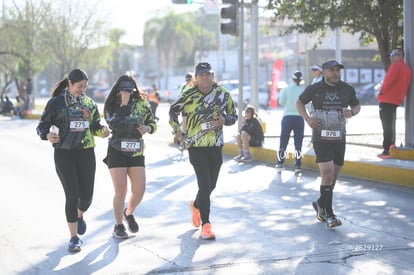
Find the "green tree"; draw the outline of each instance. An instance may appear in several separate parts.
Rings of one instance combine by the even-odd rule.
[[[203,17],[199,17],[199,12],[196,13],[178,14],[171,12],[164,17],[160,18],[154,18],[147,21],[144,28],[144,48],[148,51],[155,47],[158,61],[158,69],[165,78],[165,87],[168,87],[168,76],[172,67],[180,65],[193,65],[194,61],[194,52],[197,50],[205,51],[210,49],[217,44],[217,40],[213,32],[197,24],[197,23],[204,22]],[[195,16],[198,18],[196,21]]]
[[[43,2],[28,0],[22,6],[18,6],[13,0],[13,7],[8,9],[3,13],[3,25],[0,30],[1,43],[0,48],[0,58],[11,60],[12,56],[18,65],[13,68],[5,68],[4,74],[12,73],[12,78],[19,77],[24,78],[28,77],[32,78],[33,74],[37,72],[43,68],[43,62],[46,58],[47,54],[44,43],[40,38],[43,25],[43,20],[47,15],[50,10],[50,6]],[[20,86],[18,91],[22,91]]]
[[[194,46],[194,41],[191,30],[194,28],[193,24],[182,16],[171,11],[166,17],[160,18],[155,18],[150,20],[145,23],[144,32],[144,47],[148,49],[155,46],[157,52],[158,64],[159,69],[165,77],[165,84],[168,88],[168,78],[170,67],[176,65],[179,58],[179,52],[185,56],[190,54]]]
[[[372,41],[374,37],[377,43],[381,59],[385,69],[390,65],[389,54],[392,49],[398,47],[403,47],[402,43],[403,31],[403,0],[339,0],[268,0],[268,8],[274,12],[274,21],[288,20],[293,23],[285,30],[283,34],[288,34],[297,31],[300,33],[318,33],[323,37],[327,28],[335,29],[340,28],[351,33],[355,33],[360,32],[365,41]]]
[[[104,43],[106,27],[105,23],[101,18],[99,11],[94,9],[92,5],[80,0],[67,1],[59,0],[59,5],[53,5],[52,14],[44,19],[43,34],[43,38],[48,44],[48,50],[52,57],[56,68],[56,77],[60,78],[75,67],[79,67],[85,64],[85,60],[89,49],[98,47]]]
[[[10,79],[10,74],[24,78],[29,77],[33,79],[33,75],[47,67],[53,67],[48,71],[53,73],[53,82],[63,77],[72,67],[96,68],[100,60],[94,58],[102,56],[105,48],[99,46],[104,43],[105,33],[105,23],[101,18],[99,11],[92,3],[86,3],[80,0],[67,1],[63,0],[25,0],[24,2],[18,1],[12,1],[12,5],[4,7],[0,30],[0,54],[1,64],[7,64],[6,60],[13,60],[17,65],[11,64],[7,68],[1,65],[2,74]],[[90,52],[89,48],[96,48]]]

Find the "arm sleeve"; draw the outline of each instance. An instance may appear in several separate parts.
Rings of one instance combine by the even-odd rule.
[[[184,99],[183,94],[180,94],[180,95],[174,103],[170,106],[169,113],[169,123],[173,130],[173,134],[175,134],[180,128],[180,124],[178,120],[178,117],[179,115],[182,111],[184,106]]]
[[[50,128],[53,123],[52,119],[54,111],[53,104],[51,104],[51,99],[46,105],[37,127],[36,129],[37,133],[41,139],[42,140],[47,140],[47,134],[49,133],[50,129]]]
[[[151,128],[150,134],[153,134],[157,129],[156,121],[155,120],[150,107],[148,103],[146,102],[145,101],[146,108],[145,106],[146,112],[145,123],[143,123]]]
[[[225,104],[226,108],[225,119],[225,125],[228,126],[234,125],[238,119],[237,111],[235,107],[234,103],[230,95],[227,91],[223,91],[225,92]]]
[[[101,130],[103,127],[100,122],[101,122],[100,114],[98,108],[96,104],[95,103],[93,109],[92,122],[92,126],[91,130],[94,136],[103,137],[102,134]]]

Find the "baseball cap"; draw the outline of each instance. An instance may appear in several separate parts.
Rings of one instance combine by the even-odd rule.
[[[135,90],[135,86],[133,82],[134,81],[121,81],[118,88],[119,91],[129,91],[131,92]]]
[[[300,71],[297,71],[292,75],[292,79],[299,80],[302,78],[302,73]]]
[[[344,67],[344,66],[335,60],[330,60],[322,64],[322,69],[323,71],[329,69],[336,67],[339,67],[339,69],[343,69]]]
[[[185,77],[186,80],[191,80],[192,78],[192,74],[191,73],[187,73]]]
[[[322,68],[318,65],[314,64],[316,65],[312,65],[310,68],[310,70],[317,70],[322,71]]]
[[[204,73],[213,73],[212,68],[210,64],[206,62],[202,62],[200,63],[196,66],[195,73],[197,75]]]

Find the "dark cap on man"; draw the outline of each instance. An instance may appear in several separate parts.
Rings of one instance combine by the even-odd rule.
[[[344,66],[335,60],[330,60],[322,64],[322,70],[324,71],[328,69],[335,68],[333,67],[338,67],[339,69],[343,69],[344,67]]]
[[[205,73],[213,73],[212,68],[210,64],[206,62],[203,62],[199,63],[196,67],[195,71],[195,75],[197,75]]]
[[[131,92],[135,90],[135,86],[133,82],[134,81],[121,81],[118,88],[119,91],[126,91]]]

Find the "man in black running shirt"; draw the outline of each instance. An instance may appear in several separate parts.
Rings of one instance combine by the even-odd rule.
[[[340,70],[345,67],[335,60],[326,61],[322,66],[323,80],[307,87],[299,97],[296,104],[298,111],[307,123],[312,129],[312,140],[317,162],[319,166],[321,178],[320,193],[320,198],[315,202],[313,202],[313,206],[317,212],[317,219],[320,221],[326,221],[329,228],[341,225],[341,221],[334,215],[332,205],[333,191],[339,172],[344,163],[344,159],[346,139],[346,125],[347,119],[352,117],[359,113],[360,109],[360,104],[356,96],[354,88],[348,84],[340,80],[341,75]],[[312,101],[312,114],[309,115],[304,105]]]

